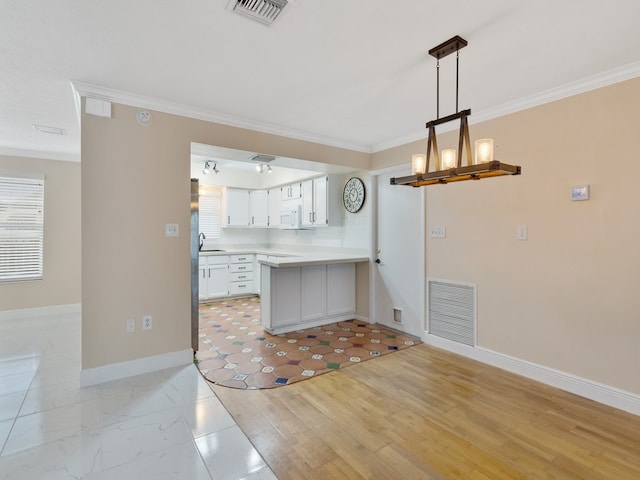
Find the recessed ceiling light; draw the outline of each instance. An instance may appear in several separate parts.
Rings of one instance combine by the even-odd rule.
[[[41,133],[51,134],[56,135],[66,135],[66,131],[63,129],[56,127],[55,127],[33,124],[34,129],[38,132]]]

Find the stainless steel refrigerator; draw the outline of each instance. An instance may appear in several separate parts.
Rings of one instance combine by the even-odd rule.
[[[191,212],[190,221],[191,243],[191,337],[192,347],[194,354],[198,351],[199,337],[199,313],[198,309],[199,291],[199,279],[198,275],[199,261],[199,180],[196,178],[191,178]]]

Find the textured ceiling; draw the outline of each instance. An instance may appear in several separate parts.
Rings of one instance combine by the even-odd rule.
[[[425,136],[424,122],[435,118],[435,60],[425,52],[457,33],[470,43],[460,54],[460,108],[473,108],[473,117],[554,90],[572,92],[565,86],[576,84],[596,85],[602,80],[640,76],[640,37],[637,26],[640,4],[637,0],[449,0],[292,0],[272,26],[265,26],[227,10],[228,0],[112,0],[108,1],[66,0],[1,0],[0,9],[0,153],[17,153],[78,159],[80,150],[79,127],[71,82],[79,82],[192,108],[267,130],[369,152]],[[441,60],[441,116],[453,112],[454,56]],[[63,128],[67,136],[49,135],[35,132],[33,123]]]

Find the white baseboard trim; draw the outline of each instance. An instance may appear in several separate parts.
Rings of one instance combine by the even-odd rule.
[[[0,321],[46,317],[50,316],[53,317],[61,315],[76,314],[81,313],[81,304],[71,304],[50,306],[29,308],[12,310],[0,311]]]
[[[640,416],[640,395],[636,394],[557,370],[480,347],[471,347],[425,333],[425,343],[505,370],[601,403]]]
[[[179,351],[112,364],[106,365],[99,367],[84,369],[80,372],[80,383],[81,387],[85,387],[156,371],[174,367],[185,366],[193,362],[193,350],[188,349]]]

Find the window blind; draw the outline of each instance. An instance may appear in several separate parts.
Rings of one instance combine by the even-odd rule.
[[[206,238],[211,239],[220,238],[221,222],[221,193],[216,192],[199,196],[199,232],[205,234]]]
[[[44,179],[37,179],[0,176],[0,281],[17,281],[41,279],[43,274],[43,222],[44,200]]]

